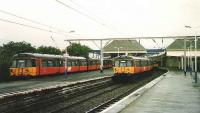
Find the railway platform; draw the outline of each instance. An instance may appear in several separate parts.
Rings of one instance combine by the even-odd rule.
[[[69,84],[76,82],[85,81],[83,80],[93,79],[101,77],[111,76],[113,72],[112,73],[112,69],[105,69],[103,73],[99,73],[101,72],[99,70],[95,71],[84,72],[80,73],[73,73],[65,75],[58,75],[35,78],[21,80],[5,82],[0,83],[0,96],[5,95],[11,93],[11,94],[17,92],[21,92],[25,91],[30,90],[40,89],[58,85]]]
[[[105,110],[101,112],[104,113],[117,113],[115,112],[124,113],[200,113],[200,80],[198,75],[198,83],[194,83],[194,81],[193,76],[188,73],[185,77],[182,71],[179,71],[171,70],[164,76],[157,83],[147,90],[140,94],[138,92],[130,96],[130,95],[121,100],[121,102],[116,103]],[[133,100],[130,102],[131,98]]]

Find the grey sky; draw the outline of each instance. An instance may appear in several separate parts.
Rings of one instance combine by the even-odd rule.
[[[24,40],[31,43],[36,46],[43,45],[49,45],[54,46],[57,44],[59,48],[64,48],[66,43],[63,40],[66,38],[92,38],[127,37],[134,36],[132,37],[149,36],[165,36],[188,35],[192,35],[197,34],[199,29],[200,23],[200,0],[59,0],[64,3],[78,10],[96,20],[96,22],[62,5],[54,0],[0,0],[0,10],[6,11],[14,14],[18,16],[23,17],[51,26],[55,27],[63,31],[68,32],[75,29],[75,32],[66,35],[53,33],[39,30],[9,23],[0,21],[0,44],[7,42],[11,40],[16,41],[22,41]],[[0,19],[4,19],[21,23],[48,30],[57,31],[57,30],[41,25],[35,24],[31,22],[20,19],[0,12]],[[142,40],[142,44],[147,48],[148,47],[152,48],[158,46],[150,40]],[[174,40],[165,40],[164,47]],[[189,25],[194,27],[191,29],[187,29],[183,26]],[[95,45],[91,43],[87,42],[90,46],[95,47]],[[52,42],[51,35],[56,42]],[[161,40],[157,40],[161,47]],[[75,2],[76,4],[72,3]]]

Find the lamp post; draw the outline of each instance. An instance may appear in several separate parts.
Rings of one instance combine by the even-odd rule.
[[[67,47],[66,46],[66,50],[64,55],[63,55],[65,59],[65,64],[64,62],[65,66],[65,76],[67,76],[67,57],[69,56],[67,51]],[[76,31],[72,30],[67,33],[74,33]],[[66,35],[66,40],[63,40],[67,42],[67,37]]]
[[[190,73],[192,76],[193,67],[192,54],[191,56],[193,46],[192,46],[190,42]]]
[[[195,75],[194,80],[195,78],[195,83],[197,83],[197,36],[195,35],[194,37],[195,39],[194,43],[195,41]],[[187,28],[193,28],[190,26],[184,26]]]
[[[184,37],[184,74],[186,77],[186,39]]]
[[[197,83],[197,36],[195,36],[195,83]]]
[[[118,49],[118,58],[119,56],[119,49],[124,47],[113,47],[117,49]]]

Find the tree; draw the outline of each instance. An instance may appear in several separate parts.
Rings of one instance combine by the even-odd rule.
[[[91,50],[91,48],[87,47],[89,46],[78,44],[80,43],[71,43],[71,45],[67,47],[67,51],[70,56],[81,56],[87,58],[88,58],[88,55]]]
[[[41,46],[37,48],[37,53],[45,54],[49,54],[60,55],[62,54],[61,50],[51,46]]]
[[[2,48],[1,46],[0,49],[0,64],[9,64],[10,66],[13,55],[18,54],[16,53],[31,52],[36,52],[36,48],[31,45],[31,44],[24,41],[22,42],[15,42],[11,41],[6,44],[3,44]]]

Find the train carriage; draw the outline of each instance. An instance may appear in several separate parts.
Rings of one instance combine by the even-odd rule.
[[[21,53],[14,55],[12,65],[10,69],[10,75],[13,76],[41,76],[57,74],[61,74],[65,72],[65,71],[69,73],[80,72],[87,71],[96,70],[100,69],[100,60],[98,59],[87,59],[83,57],[69,56],[65,57],[61,55],[51,55],[47,54],[29,53]],[[65,66],[65,59],[67,62],[67,66]],[[112,63],[113,62],[108,62],[111,64],[105,64],[107,65],[111,65]]]
[[[89,59],[87,60],[88,64],[88,69],[89,71],[94,70],[96,70],[100,69],[100,60],[98,59]]]
[[[82,57],[72,57],[68,56],[67,59],[67,72],[73,72],[71,73],[76,72],[78,72],[87,71],[87,67],[86,58]]]
[[[14,59],[12,65],[10,69],[10,75],[13,76],[39,76],[48,75],[59,74],[64,73],[67,69],[67,72],[72,72],[87,71],[86,59],[84,57],[80,57],[68,56],[67,59],[67,67],[65,67],[65,57],[64,57],[61,55],[50,55],[46,54],[30,53],[19,53],[14,56]]]
[[[113,66],[114,78],[120,77],[118,78],[125,77],[133,77],[134,75],[148,71],[150,71],[153,67],[152,63],[150,62],[152,61],[147,58],[140,57],[124,56],[119,56],[121,57],[114,58],[114,68]]]
[[[113,67],[112,66],[112,60],[108,58],[104,59],[103,60],[103,67],[104,69],[109,68]]]

